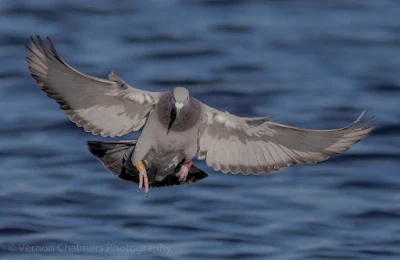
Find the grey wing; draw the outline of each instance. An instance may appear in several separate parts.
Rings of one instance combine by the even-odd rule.
[[[366,126],[373,118],[362,124],[357,125],[364,113],[364,111],[357,120],[347,127],[330,130],[315,130],[298,128],[271,122],[269,118],[243,118],[219,111],[203,104],[204,117],[200,126],[198,143],[199,147],[198,159],[205,159],[207,165],[223,172],[242,173],[246,174],[251,173],[257,174],[274,172],[294,164],[310,164],[325,160],[330,156],[339,154],[347,150],[351,146],[370,134],[375,126]]]
[[[37,84],[50,98],[54,99],[59,103],[61,108],[77,126],[82,127],[87,131],[104,136],[120,136],[132,131],[139,130],[145,123],[148,115],[154,107],[162,93],[156,92],[143,91],[132,87],[123,82],[113,71],[109,76],[109,80],[100,79],[81,73],[74,69],[61,59],[49,38],[47,38],[50,50],[46,46],[38,35],[38,45],[31,36],[30,41],[30,47],[26,46],[29,57],[25,57],[31,73]]]

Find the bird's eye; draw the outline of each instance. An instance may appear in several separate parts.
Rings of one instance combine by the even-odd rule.
[[[186,100],[190,99],[189,98],[189,96],[188,96]]]

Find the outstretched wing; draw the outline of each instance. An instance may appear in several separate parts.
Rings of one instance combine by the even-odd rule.
[[[77,126],[82,127],[87,131],[104,136],[120,136],[132,131],[138,131],[145,123],[148,115],[158,101],[162,93],[139,90],[128,85],[124,82],[113,72],[109,76],[109,80],[100,79],[81,73],[74,69],[61,59],[49,38],[47,38],[50,49],[48,49],[39,36],[37,38],[38,45],[31,36],[30,41],[30,47],[26,46],[29,57],[26,58],[32,77],[36,80],[36,84],[51,98],[55,100],[59,103],[61,108]]]
[[[199,159],[205,159],[208,166],[223,172],[242,173],[246,174],[253,173],[257,174],[274,172],[294,164],[310,164],[325,160],[330,156],[339,154],[347,150],[351,146],[370,134],[375,126],[367,126],[373,118],[363,124],[357,125],[364,113],[364,111],[357,120],[347,127],[330,130],[315,130],[298,128],[271,122],[269,118],[245,118],[222,112],[203,104],[204,116],[200,126],[198,143],[199,147]]]

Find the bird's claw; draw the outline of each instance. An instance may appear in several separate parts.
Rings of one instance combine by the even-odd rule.
[[[144,187],[146,195],[146,197],[148,196],[149,188],[148,178],[147,173],[144,167],[139,170],[139,185],[138,192]]]
[[[191,169],[192,162],[188,162],[190,163],[183,164],[180,169],[180,171],[175,175],[177,176],[179,181],[181,182],[186,180],[190,167]]]

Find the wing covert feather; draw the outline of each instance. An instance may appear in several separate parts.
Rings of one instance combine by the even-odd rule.
[[[276,123],[270,121],[272,117],[260,118],[245,118],[222,112],[202,104],[204,113],[202,122],[199,129],[199,159],[205,159],[208,166],[224,172],[241,173],[247,174],[252,173],[257,174],[275,172],[294,164],[311,164],[326,160],[331,156],[339,154],[347,150],[354,144],[369,135],[375,126],[368,126],[372,118],[362,124],[357,124],[363,116],[364,112],[351,124],[342,128],[327,130],[314,130],[294,127]]]
[[[47,38],[49,49],[38,35],[37,42],[31,37],[30,40],[30,47],[26,45],[26,49],[29,56],[26,58],[32,77],[36,80],[36,84],[51,98],[55,100],[59,103],[61,108],[77,126],[82,127],[87,131],[104,136],[120,136],[133,131],[139,130],[145,123],[148,115],[158,101],[162,93],[145,91],[134,88],[128,85],[113,72],[109,76],[109,80],[106,80],[83,74],[73,68],[61,59],[49,38]]]

